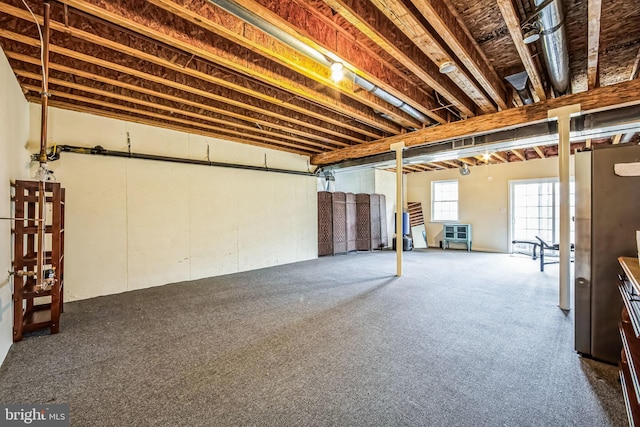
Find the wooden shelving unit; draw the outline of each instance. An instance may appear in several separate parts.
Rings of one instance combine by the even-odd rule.
[[[35,181],[16,181],[12,186],[12,201],[14,205],[13,254],[13,294],[14,314],[13,337],[14,342],[22,340],[25,332],[48,328],[52,334],[59,333],[59,320],[63,307],[64,269],[64,213],[65,192],[58,182],[45,182],[45,210],[44,267],[43,272],[39,272],[37,264],[38,243],[38,217],[39,183]],[[48,270],[53,270],[55,278],[53,285],[47,290],[37,290],[38,279],[36,275],[43,274]],[[36,277],[27,274],[35,271]]]
[[[620,378],[630,426],[640,426],[640,265],[637,258],[625,257],[619,257],[619,261],[624,273],[620,277],[619,290],[624,304],[622,310],[619,328],[623,346],[619,365],[620,369]]]

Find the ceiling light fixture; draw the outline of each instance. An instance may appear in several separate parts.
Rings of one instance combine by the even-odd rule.
[[[338,62],[334,62],[331,66],[331,79],[336,83],[340,81],[344,78],[344,67],[342,63]]]
[[[490,160],[491,156],[491,154],[485,153],[483,156],[483,160],[486,162],[488,162]]]
[[[454,62],[450,61],[445,61],[440,64],[439,68],[439,72],[443,74],[447,74],[452,72],[456,70],[457,68],[456,64]]]
[[[522,27],[523,35],[523,42],[526,44],[530,44],[540,39],[540,29],[536,21],[532,23],[527,23]]]

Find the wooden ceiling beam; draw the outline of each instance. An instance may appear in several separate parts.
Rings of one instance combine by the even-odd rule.
[[[597,88],[591,91],[561,96],[542,102],[501,111],[493,114],[474,117],[463,121],[455,122],[384,139],[317,155],[312,158],[312,164],[319,165],[325,165],[339,162],[343,160],[363,157],[388,152],[390,144],[398,142],[404,142],[406,148],[429,145],[436,142],[478,135],[521,126],[548,121],[548,110],[574,104],[581,104],[582,113],[587,113],[593,110],[601,110],[640,104],[640,78],[608,86]]]
[[[588,42],[587,65],[587,74],[588,90],[596,88],[599,84],[599,73],[598,62],[600,33],[600,26],[601,8],[602,0],[588,0]]]
[[[619,144],[622,138],[623,134],[617,134],[613,136],[611,140],[612,140],[612,144]]]
[[[455,162],[456,161],[443,161],[439,162],[442,163],[453,168],[456,168],[460,167],[460,164]]]
[[[325,137],[323,133],[311,130],[302,130],[299,128],[281,125],[277,122],[265,120],[259,116],[253,117],[241,114],[235,113],[229,108],[224,109],[213,107],[204,102],[196,102],[185,98],[172,95],[167,93],[167,86],[162,92],[155,90],[127,83],[121,80],[117,80],[65,66],[56,63],[50,62],[49,66],[52,71],[57,71],[81,78],[94,81],[100,84],[105,84],[148,95],[211,112],[217,114],[234,118],[238,120],[249,121],[255,124],[295,135],[308,139],[312,139],[339,146],[347,146],[348,144]],[[10,51],[5,51],[5,54],[10,60],[28,63],[34,65],[39,65],[39,59]],[[14,67],[14,71],[18,76],[22,72]]]
[[[121,73],[127,74],[173,88],[195,94],[201,97],[212,98],[212,94],[204,90],[199,89],[144,73],[118,66],[115,64],[111,64],[115,70]],[[91,79],[91,74],[76,70],[72,68],[59,65],[54,62],[50,62],[51,69],[62,69],[72,74],[84,75]],[[79,57],[77,53],[70,52],[71,57],[78,58],[84,61],[91,61],[102,66],[109,67],[108,63],[101,63],[96,58],[86,57]],[[15,53],[10,51],[4,53],[10,58],[24,61],[28,61],[24,55]],[[304,125],[321,133],[331,133],[331,131],[312,124],[307,123]],[[60,51],[60,47],[52,46],[50,51],[55,52]],[[286,120],[286,116],[281,116],[278,120]],[[244,107],[249,109],[252,107],[245,103]],[[225,99],[215,99],[224,103]],[[288,131],[297,130],[285,127]],[[243,106],[242,102],[238,102],[239,107]],[[221,111],[225,114],[229,114],[223,110]],[[341,135],[348,139],[349,136]],[[226,102],[232,102],[228,98]],[[0,30],[0,37],[2,34],[2,30]],[[314,131],[307,131],[306,134]],[[338,145],[343,144],[338,141]],[[306,122],[297,122],[302,124]],[[257,111],[262,111],[260,110],[253,109]]]
[[[403,170],[406,170],[412,172],[422,172],[422,170],[414,165],[404,165],[403,168]]]
[[[373,3],[389,19],[429,58],[438,66],[447,61],[456,62],[440,42],[439,37],[434,35],[421,19],[422,15],[419,11],[414,12],[410,5],[401,0],[369,0],[367,4]],[[464,91],[479,108],[485,113],[495,112],[496,108],[492,101],[478,86],[459,66],[447,75],[460,89]]]
[[[500,109],[507,109],[507,95],[504,85],[491,65],[485,61],[477,47],[469,37],[465,29],[443,0],[413,0],[413,3],[446,44],[460,60]]]
[[[522,161],[526,161],[527,160],[525,155],[524,150],[518,149],[512,149],[511,152]]]
[[[159,113],[142,109],[139,106],[144,106],[149,108],[159,109],[157,106],[154,108],[152,103],[143,103],[138,101],[134,105],[130,107],[108,101],[103,101],[97,98],[88,98],[82,95],[77,95],[70,93],[53,89],[48,91],[58,99],[64,99],[91,104],[100,107],[104,107],[120,111],[126,113],[139,115],[150,119],[151,120],[157,119],[171,122],[188,129],[191,126],[210,131],[219,138],[223,139],[230,136],[238,140],[249,140],[261,143],[272,148],[276,148],[275,146],[292,148],[298,151],[303,151],[309,153],[317,153],[323,151],[314,147],[304,147],[299,143],[296,144],[284,141],[267,138],[244,132],[240,132],[201,122],[195,122],[191,119],[177,117],[173,115],[167,110],[167,114]],[[22,84],[23,89],[36,93],[40,90],[40,86],[26,84]],[[188,117],[193,117],[182,110],[179,114]],[[113,94],[106,94],[113,99],[121,99]],[[96,91],[92,91],[96,95]]]
[[[399,129],[389,121],[375,114],[372,110],[362,108],[348,102],[349,98],[354,101],[387,114],[413,126],[420,127],[416,119],[365,91],[356,92],[353,86],[348,91],[344,89],[347,82],[340,86],[334,85],[327,68],[299,54],[292,49],[270,37],[265,37],[264,33],[240,21],[240,28],[236,30],[256,38],[255,43],[261,39],[265,49],[278,52],[277,57],[288,55],[295,57],[304,65],[305,72],[299,74],[248,47],[240,46],[210,32],[204,32],[189,22],[163,12],[166,16],[150,9],[156,7],[143,0],[119,0],[107,2],[99,0],[61,0],[61,2],[96,17],[181,50],[244,75],[249,76],[270,86],[276,87],[338,113],[348,115],[372,126],[393,133],[399,133]],[[324,90],[318,90],[300,79],[300,74],[340,93],[347,94],[347,98],[329,94]],[[238,21],[234,16],[232,23]]]
[[[501,162],[504,163],[508,163],[508,160],[502,155],[500,153],[494,152],[495,153],[491,153],[492,157],[493,157],[497,159]]]
[[[428,162],[424,164],[433,169],[433,170],[437,170],[448,169],[447,167],[439,164],[435,162]]]
[[[545,154],[543,148],[542,148],[538,146],[534,146],[533,148],[534,150],[541,159],[543,159],[545,158]]]
[[[638,52],[633,65],[629,80],[632,80],[638,77],[640,69],[640,48],[638,48]]]
[[[496,0],[508,29],[515,47],[526,70],[535,93],[541,102],[547,99],[542,80],[528,47],[524,42],[520,22],[516,11],[513,4],[512,0]]]
[[[330,58],[337,56],[355,68],[357,74],[440,123],[446,122],[446,116],[440,111],[431,111],[439,106],[432,97],[408,81],[405,76],[388,66],[354,40],[353,36],[338,26],[332,25],[321,15],[305,4],[287,0],[275,1],[255,1],[237,2],[284,32]],[[205,0],[194,0],[178,4],[171,0],[147,0],[152,3],[193,23],[214,32],[224,31],[230,28],[234,29],[239,26],[229,23],[227,13]],[[265,54],[277,58],[287,66],[296,69],[301,67],[300,58],[267,50],[263,43],[252,43],[252,47],[259,49]],[[246,30],[239,39],[237,31],[229,32],[228,36],[241,43],[247,38]],[[308,25],[311,20],[315,25]]]
[[[130,115],[117,112],[108,111],[103,108],[88,107],[62,101],[58,99],[50,99],[49,106],[77,112],[86,113],[104,117],[157,127],[188,133],[200,135],[207,137],[220,139],[271,149],[276,149],[306,156],[310,153],[300,149],[296,149],[289,147],[279,147],[247,139],[242,139],[220,134],[202,129],[195,126],[187,127],[167,121],[152,120],[139,115]],[[34,103],[38,103],[42,100],[40,96],[26,95],[27,100]]]
[[[318,129],[327,132],[330,128],[326,124],[342,127],[352,132],[359,132],[374,138],[379,138],[383,135],[372,132],[370,128],[353,121],[348,121],[341,115],[334,115],[328,110],[315,112],[295,97],[277,98],[282,96],[282,91],[273,91],[263,85],[259,85],[248,81],[236,81],[228,76],[217,76],[216,71],[208,67],[193,68],[184,66],[175,60],[175,51],[168,51],[156,45],[153,55],[148,52],[153,50],[150,46],[136,46],[136,41],[121,32],[112,32],[114,37],[119,36],[125,39],[121,42],[107,39],[56,21],[52,19],[51,24],[52,30],[71,35],[79,39],[95,45],[111,49],[168,69],[213,84],[218,88],[223,88],[246,95],[272,105],[259,110],[265,114],[272,115],[283,107],[311,117],[323,123]],[[207,89],[218,102],[233,103],[244,110],[253,108],[246,98],[234,103],[233,93],[225,93],[219,89],[220,95],[216,97],[215,91]],[[0,11],[24,20],[30,23],[32,19],[28,12],[0,2]],[[39,46],[38,40],[0,29],[0,36],[33,46]],[[72,57],[73,49],[65,49],[54,45],[51,50]],[[96,57],[102,66],[110,61],[101,60],[95,56],[95,47],[92,55],[83,55],[87,58]],[[285,120],[296,120],[288,111],[280,116]],[[70,15],[66,24],[73,24],[73,15]],[[162,58],[161,53],[169,59],[174,54],[173,60]],[[74,48],[79,49],[79,44],[75,41]],[[353,139],[354,142],[364,142],[364,140]],[[42,23],[42,18],[37,16],[38,20]],[[175,81],[182,81],[185,79],[175,79]],[[192,61],[194,67],[197,61]],[[165,84],[175,84],[173,81]],[[349,138],[348,134],[342,136]],[[94,27],[99,24],[94,23]]]
[[[329,150],[334,148],[325,144],[310,140],[291,136],[283,133],[270,131],[247,124],[231,122],[181,108],[170,107],[158,101],[165,98],[160,96],[148,101],[132,96],[132,94],[126,95],[82,84],[75,83],[70,80],[63,80],[49,76],[48,82],[59,87],[85,92],[107,98],[117,99],[128,103],[146,107],[165,112],[172,115],[181,115],[195,119],[220,125],[225,127],[224,130],[232,134],[243,135],[247,132],[254,134],[259,134],[295,142],[290,146],[303,145],[307,145],[320,148],[308,150],[316,153]],[[28,72],[21,70],[14,70],[17,76],[26,78],[37,81],[41,83],[41,74]],[[183,100],[174,101],[179,105],[185,105]],[[194,103],[193,108],[200,109],[200,106]],[[23,87],[32,90],[29,85],[23,85]],[[235,129],[244,131],[238,133]],[[233,129],[226,129],[226,127],[232,127]]]
[[[470,166],[473,166],[477,165],[477,161],[475,159],[471,158],[459,158],[458,160]]]
[[[430,60],[426,58],[418,46],[413,42],[411,37],[399,31],[391,19],[378,9],[371,6],[371,2],[364,0],[324,0],[328,5],[350,23],[361,31],[388,53],[426,83],[466,116],[471,117],[476,115],[476,108],[474,103],[464,91],[445,76],[439,72],[438,67]]]

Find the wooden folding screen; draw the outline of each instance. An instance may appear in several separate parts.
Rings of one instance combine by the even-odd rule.
[[[347,252],[356,251],[356,231],[357,227],[356,202],[356,197],[354,193],[346,193],[346,234]]]
[[[346,203],[346,194],[343,192],[334,192],[332,199],[333,230],[333,254],[335,254],[347,252],[347,240]]]
[[[323,191],[318,193],[318,255],[320,256],[333,254],[333,218],[332,193]]]
[[[356,245],[357,250],[371,250],[371,240],[370,199],[370,194],[361,193],[356,195],[357,224]]]
[[[320,191],[318,195],[318,255],[322,256],[348,252],[358,250],[364,250],[369,251],[383,248],[387,246],[388,236],[386,220],[386,199],[384,195],[374,194],[358,194],[339,192],[332,192]]]
[[[380,194],[370,194],[370,216],[371,238],[371,250],[380,249],[381,245],[381,233],[380,210]]]
[[[388,234],[387,227],[386,204],[386,197],[384,194],[380,194],[379,205],[381,232],[381,236],[380,238],[381,242],[380,247],[384,248],[388,246]]]

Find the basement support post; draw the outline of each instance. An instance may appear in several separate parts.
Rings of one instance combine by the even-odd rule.
[[[402,270],[403,240],[403,217],[403,163],[402,152],[405,146],[405,142],[400,142],[390,145],[390,149],[396,152],[396,234],[396,244],[397,266],[396,276],[401,277],[403,272]]]
[[[559,178],[560,192],[559,196],[560,212],[560,225],[559,248],[560,261],[559,270],[559,307],[563,310],[571,310],[570,273],[570,178],[569,172],[570,168],[570,116],[580,113],[581,109],[580,104],[574,104],[554,109],[548,110],[548,119],[558,118],[558,138]]]

